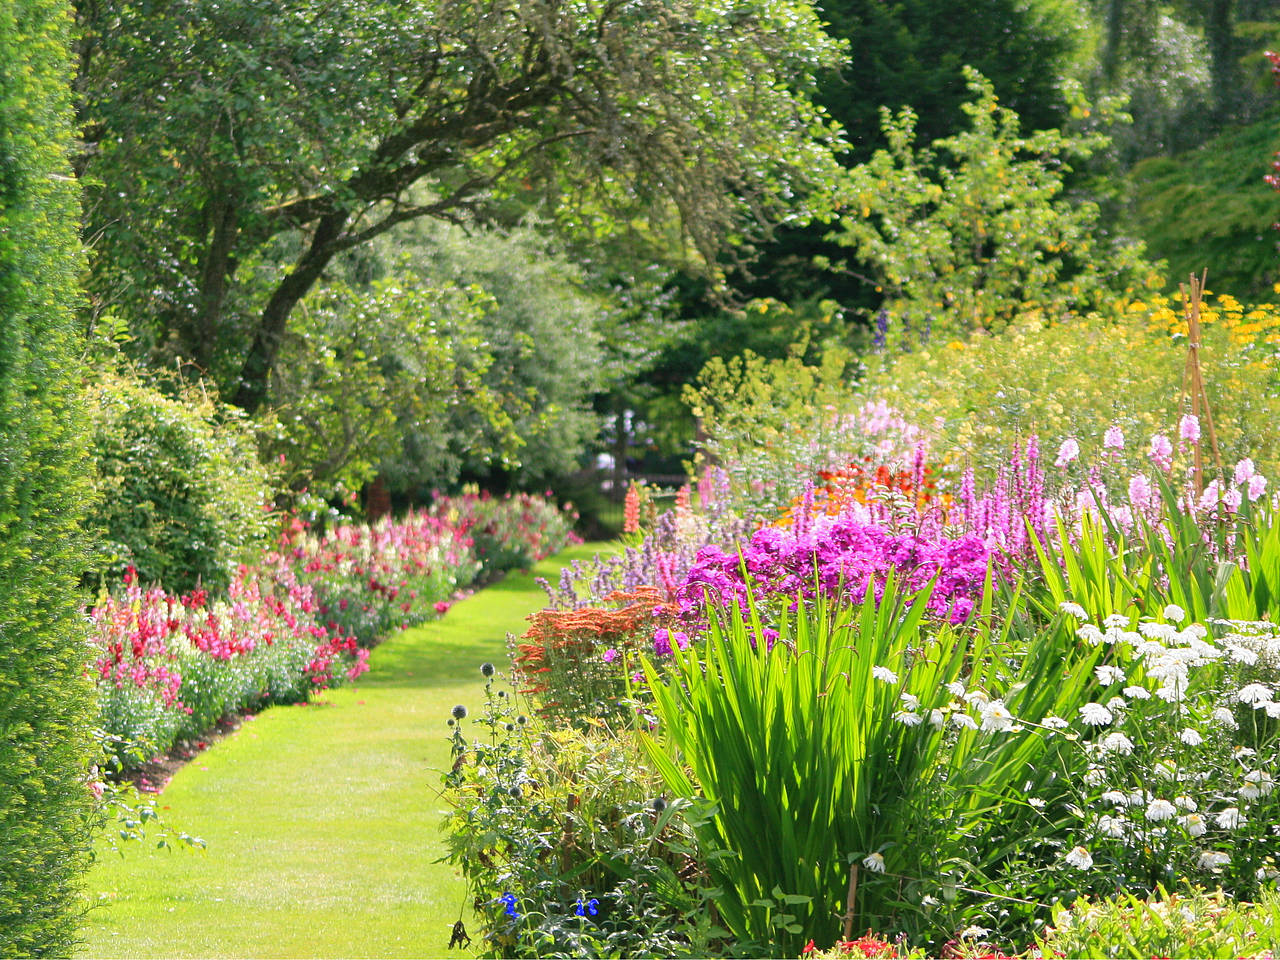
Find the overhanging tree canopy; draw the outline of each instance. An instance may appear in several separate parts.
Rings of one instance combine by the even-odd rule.
[[[79,0],[81,113],[86,143],[82,172],[93,187],[88,228],[96,250],[91,285],[99,309],[118,309],[145,327],[152,346],[192,360],[218,377],[237,404],[253,412],[261,405],[290,313],[335,257],[415,217],[456,217],[507,192],[547,198],[558,222],[587,229],[644,219],[650,230],[671,230],[708,262],[730,242],[772,223],[814,213],[835,173],[832,126],[808,98],[816,72],[836,64],[840,48],[824,34],[810,4],[799,0],[438,0],[410,4],[372,0]]]

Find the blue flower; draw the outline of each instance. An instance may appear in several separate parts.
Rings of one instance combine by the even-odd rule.
[[[510,892],[505,892],[502,897],[498,898],[497,902],[504,905],[505,912],[510,919],[515,920],[519,919],[520,915],[516,908],[516,896]]]
[[[575,912],[577,916],[594,916],[598,914],[598,910],[599,902],[597,898],[592,898],[584,903],[580,897],[576,906]]]

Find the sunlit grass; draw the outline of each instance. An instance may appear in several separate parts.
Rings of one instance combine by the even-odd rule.
[[[179,771],[162,796],[163,813],[173,826],[205,838],[208,851],[194,854],[129,846],[122,857],[105,852],[87,880],[86,893],[94,903],[84,928],[87,956],[395,957],[445,955],[452,924],[461,917],[472,928],[464,884],[453,868],[434,862],[443,854],[442,803],[434,792],[449,758],[445,721],[453,704],[475,698],[482,661],[504,662],[506,632],[523,630],[523,618],[544,603],[534,576],[556,577],[560,565],[595,554],[600,544],[572,547],[525,575],[513,575],[453,607],[443,619],[394,637],[373,652],[371,672],[351,687],[325,694],[317,704],[270,709]]]

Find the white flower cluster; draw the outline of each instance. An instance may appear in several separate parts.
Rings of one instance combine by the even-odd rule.
[[[1159,619],[1136,623],[1120,614],[1106,618],[1100,626],[1090,623],[1079,605],[1064,602],[1061,611],[1082,621],[1076,634],[1089,644],[1117,646],[1117,653],[1093,671],[1103,694],[1078,708],[1076,722],[1082,730],[1080,745],[1088,761],[1081,779],[1090,796],[1096,796],[1103,809],[1093,812],[1068,804],[1085,834],[1061,856],[1064,866],[1083,871],[1094,869],[1099,844],[1119,844],[1137,857],[1182,847],[1185,863],[1207,873],[1218,873],[1232,863],[1232,854],[1213,847],[1236,848],[1238,832],[1276,819],[1269,808],[1249,809],[1275,794],[1276,746],[1268,747],[1265,760],[1253,748],[1230,741],[1246,728],[1256,730],[1256,723],[1241,724],[1251,710],[1280,719],[1280,628],[1270,624],[1229,624],[1216,644],[1203,624],[1183,624],[1186,612],[1170,605]],[[1067,724],[1055,716],[1038,725],[1055,729]],[[1258,869],[1259,878],[1276,870],[1272,864]],[[1271,826],[1264,833],[1280,837],[1280,827]]]

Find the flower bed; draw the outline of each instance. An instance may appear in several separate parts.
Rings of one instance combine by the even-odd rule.
[[[413,512],[397,522],[387,519],[374,525],[345,524],[317,534],[295,519],[285,531],[279,547],[255,565],[239,565],[225,594],[218,597],[201,588],[180,595],[140,584],[132,570],[118,590],[103,597],[88,613],[96,655],[92,668],[98,686],[100,725],[114,746],[118,766],[129,770],[150,756],[167,753],[179,740],[195,738],[228,714],[305,700],[318,691],[356,678],[367,670],[368,648],[391,633],[445,614],[457,590],[473,582],[484,566],[475,556],[472,532],[483,523],[491,548],[491,570],[500,572],[560,548],[569,537],[568,515],[532,497],[500,499],[462,498],[457,510],[446,501],[432,512]]]
[[[503,707],[532,718],[504,740],[498,719],[473,741],[454,728],[457,757],[448,795],[467,815],[453,820],[457,848],[484,907],[486,950],[493,955],[609,954],[620,930],[650,931],[666,917],[669,955],[1027,956],[1059,903],[1092,903],[1121,889],[1142,898],[1200,883],[1239,900],[1265,899],[1280,873],[1274,851],[1280,814],[1280,663],[1280,531],[1266,481],[1247,458],[1218,472],[1197,418],[1187,414],[1174,431],[1133,442],[1118,424],[1108,425],[1093,463],[1082,463],[1080,438],[1060,437],[1043,457],[1036,437],[1020,441],[987,484],[899,423],[891,438],[912,437],[911,450],[877,449],[850,467],[821,469],[802,481],[737,493],[729,471],[711,470],[666,515],[631,509],[640,526],[620,556],[568,569],[511,653],[521,688]],[[660,784],[662,809],[682,824],[677,832],[651,833],[645,851],[696,880],[707,922],[700,928],[688,884],[653,902],[628,899],[594,826],[569,815],[590,781],[592,811],[640,810],[635,794],[586,772],[612,750],[630,757],[629,781]],[[527,870],[542,841],[563,855],[554,871]],[[562,809],[544,804],[543,784],[555,781],[564,792]],[[507,768],[497,762],[493,737],[520,760]],[[842,929],[884,931],[855,939]]]

